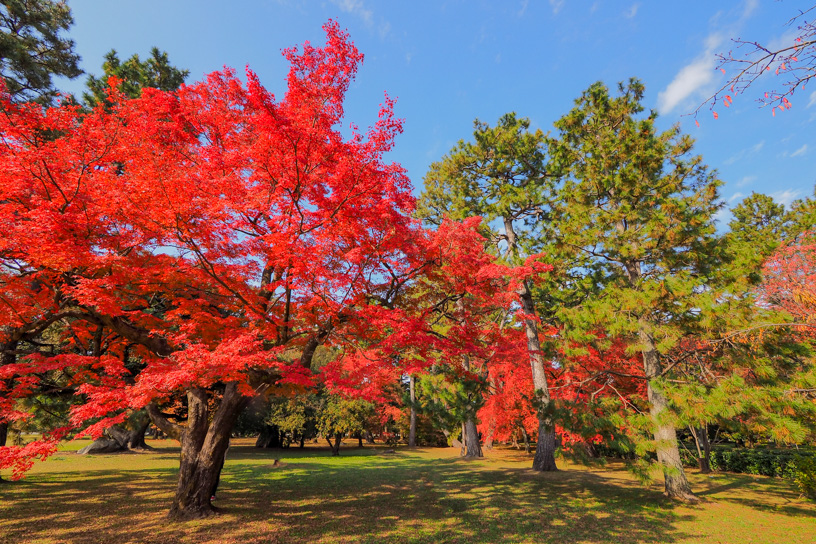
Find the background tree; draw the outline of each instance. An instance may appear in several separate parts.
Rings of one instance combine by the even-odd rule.
[[[74,79],[82,73],[79,67],[79,56],[74,53],[74,42],[61,36],[62,32],[68,30],[73,23],[70,9],[65,2],[48,0],[3,0],[0,4],[0,71],[11,99],[17,102],[36,100],[44,105],[50,103],[56,94],[52,80],[55,75]]]
[[[520,119],[512,112],[502,117],[494,128],[476,120],[473,143],[461,141],[439,162],[433,163],[424,181],[425,188],[416,212],[422,219],[436,225],[446,217],[454,219],[476,216],[484,217],[483,228],[505,262],[518,265],[525,261],[537,233],[528,226],[546,223],[548,210],[545,199],[549,179],[547,174],[543,132],[529,132],[529,119]],[[548,410],[550,397],[547,380],[546,354],[542,347],[536,306],[533,296],[533,283],[528,279],[519,285],[517,293],[524,317],[522,321],[525,329],[539,421],[538,441],[533,466],[535,470],[547,471],[556,470],[554,455],[556,442],[554,423]]]
[[[722,256],[715,235],[713,216],[720,206],[717,189],[720,183],[707,169],[700,157],[691,155],[692,140],[673,129],[659,134],[654,126],[656,112],[639,119],[644,86],[635,79],[619,86],[619,96],[612,96],[603,84],[595,83],[581,95],[572,111],[555,123],[559,136],[552,142],[552,159],[563,176],[556,200],[554,215],[560,219],[554,234],[560,244],[570,247],[585,256],[581,270],[600,272],[596,293],[581,305],[561,311],[567,336],[582,344],[602,330],[611,337],[625,338],[641,354],[648,395],[654,441],[652,446],[664,471],[665,491],[670,497],[696,501],[683,471],[672,412],[664,391],[665,357],[678,340],[698,325],[701,310],[710,306],[707,291],[707,278]]]
[[[123,62],[119,59],[117,52],[113,49],[105,55],[105,60],[102,65],[103,75],[99,77],[90,74],[86,83],[88,91],[83,94],[83,100],[88,106],[93,107],[100,103],[106,103],[106,98],[109,90],[108,81],[112,76],[121,81],[117,89],[127,97],[134,98],[138,97],[144,88],[153,88],[165,91],[175,91],[182,85],[189,74],[188,70],[179,69],[171,64],[167,52],[160,51],[157,47],[153,47],[150,52],[150,56],[142,62],[137,53]]]

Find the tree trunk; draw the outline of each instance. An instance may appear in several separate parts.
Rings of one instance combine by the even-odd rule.
[[[700,427],[690,427],[695,440],[698,456],[698,465],[701,473],[706,474],[711,473],[710,460],[711,445],[708,436],[707,424],[704,424]]]
[[[528,454],[531,452],[530,442],[528,434],[525,429],[522,424],[522,426],[520,426],[521,431],[524,442],[525,449],[525,453]],[[517,450],[518,448],[519,450],[519,446],[517,442],[517,440],[515,444]]]
[[[240,413],[250,400],[240,394],[235,383],[228,383],[225,387],[220,403],[211,418],[208,408],[208,392],[199,388],[188,391],[188,416],[186,426],[182,427],[171,423],[159,413],[155,404],[148,407],[151,418],[165,433],[181,442],[180,467],[177,488],[169,513],[169,517],[182,520],[208,517],[218,511],[211,505],[211,499],[219,480],[229,442],[231,430]]]
[[[671,498],[689,502],[698,502],[699,500],[693,493],[684,472],[680,455],[675,425],[670,421],[668,401],[655,384],[662,372],[659,355],[652,339],[644,325],[639,333],[640,340],[643,346],[643,353],[644,371],[647,378],[647,392],[650,405],[650,413],[654,428],[654,435],[657,458],[663,467],[665,486],[665,494]]]
[[[369,444],[375,444],[374,436],[373,435],[370,430],[366,430],[365,432],[366,438],[366,442]]]
[[[537,446],[532,468],[537,471],[556,471],[555,454],[556,443],[554,425],[548,411],[550,396],[545,371],[544,358],[538,333],[538,326],[535,317],[536,313],[531,290],[526,279],[518,292],[523,312],[531,318],[524,318],[525,331],[527,339],[527,344],[531,365],[535,395],[538,405],[538,416],[539,424]]]
[[[415,376],[411,375],[409,378],[410,410],[410,422],[408,442],[408,447],[416,447],[417,423],[415,384]]]
[[[8,422],[4,421],[0,423],[0,447],[6,446],[8,433]],[[0,476],[0,482],[4,482],[1,474]]]
[[[81,449],[76,453],[80,455],[104,453],[113,453],[125,451],[152,449],[145,443],[145,434],[151,421],[146,411],[138,411],[133,414],[127,424],[113,426],[105,430],[104,436],[96,440],[91,444]]]
[[[342,434],[336,434],[335,437],[334,444],[330,441],[332,456],[339,456],[340,452],[340,447],[342,438]]]
[[[280,448],[282,444],[280,437],[280,431],[276,425],[265,425],[261,431],[256,441],[255,448]]]
[[[474,418],[470,416],[463,424],[463,429],[464,433],[463,440],[463,456],[467,458],[478,458],[483,456],[479,441],[477,426]]]

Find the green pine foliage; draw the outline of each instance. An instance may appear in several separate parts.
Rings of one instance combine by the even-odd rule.
[[[53,86],[53,76],[60,76],[70,78],[78,77],[82,72],[79,67],[79,57],[74,51],[74,42],[62,36],[62,32],[68,30],[73,23],[70,9],[65,1],[39,0],[1,0],[0,5],[0,74],[11,97],[17,102],[37,101],[45,105],[52,102],[57,92]]]

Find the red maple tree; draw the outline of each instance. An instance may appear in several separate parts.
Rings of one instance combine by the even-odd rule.
[[[363,58],[343,31],[329,21],[325,47],[305,46],[284,51],[291,64],[285,97],[276,99],[249,70],[246,85],[229,69],[173,93],[147,89],[139,99],[127,99],[111,89],[109,104],[86,114],[70,105],[44,109],[3,99],[0,193],[0,271],[3,353],[1,418],[8,420],[25,416],[14,411],[15,399],[33,393],[47,371],[63,370],[84,401],[72,411],[71,427],[96,435],[127,416],[128,411],[146,406],[155,424],[182,443],[181,471],[170,515],[183,518],[205,516],[214,510],[209,502],[236,418],[250,398],[275,386],[310,381],[310,361],[318,345],[344,342],[340,331],[372,323],[399,292],[398,287],[421,266],[405,249],[420,229],[410,217],[415,202],[404,169],[383,159],[403,125],[393,114],[393,101],[386,96],[376,124],[365,133],[340,134],[344,96]],[[24,470],[31,455],[47,453],[64,432],[25,448],[7,447],[0,450],[0,466]],[[104,341],[69,346],[53,342],[44,350],[43,334],[71,335]],[[161,410],[170,399],[182,400],[187,421],[180,425]]]

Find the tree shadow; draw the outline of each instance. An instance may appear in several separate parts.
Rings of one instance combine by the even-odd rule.
[[[23,481],[0,487],[0,542],[60,542],[84,544],[107,541],[150,542],[242,542],[383,542],[593,542],[670,543],[698,537],[679,527],[694,527],[695,509],[669,501],[655,487],[644,487],[616,470],[573,470],[542,474],[523,468],[502,466],[494,460],[466,461],[451,457],[428,458],[428,453],[401,450],[384,456],[381,450],[349,448],[338,458],[316,449],[262,450],[234,445],[229,452],[216,503],[223,515],[195,522],[171,523],[166,518],[178,470],[170,467],[174,452],[138,457],[121,457],[120,470],[86,468],[80,471],[68,456],[49,472],[35,474]],[[739,495],[740,487],[753,482],[712,481],[701,494],[721,500],[745,501],[749,507],[756,498]],[[780,498],[781,488],[762,482],[764,491]],[[800,515],[800,509],[791,505],[784,514]]]

